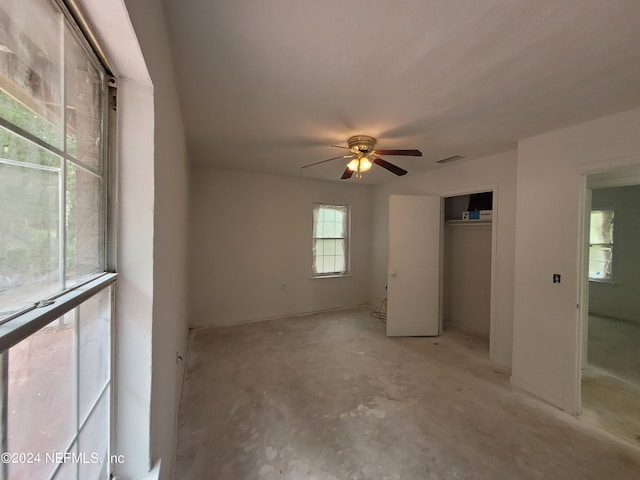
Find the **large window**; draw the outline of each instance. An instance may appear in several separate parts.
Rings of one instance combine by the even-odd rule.
[[[27,307],[35,301],[58,293],[104,270],[105,217],[102,213],[105,172],[103,157],[106,90],[104,73],[73,29],[55,3],[47,0],[10,0],[0,7],[0,172],[0,206],[0,320]]]
[[[110,410],[111,306],[113,274],[107,274],[108,215],[107,210],[109,112],[114,90],[108,86],[108,76],[61,0],[4,0],[0,5],[0,365],[0,411],[0,441],[4,454],[0,470],[0,479],[64,479],[108,478],[110,470],[108,459]]]
[[[345,275],[349,273],[349,228],[350,224],[349,213],[349,206],[341,205],[313,204],[313,276],[328,276]]]
[[[594,210],[591,212],[590,227],[589,273],[590,280],[599,280],[606,281],[612,279],[613,271],[612,267],[613,261],[614,235],[614,212],[611,210]]]

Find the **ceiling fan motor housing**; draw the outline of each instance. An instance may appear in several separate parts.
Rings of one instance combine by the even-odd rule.
[[[349,138],[347,142],[350,150],[354,153],[366,156],[368,154],[373,152],[376,141],[376,139],[370,136],[364,135],[357,135]]]

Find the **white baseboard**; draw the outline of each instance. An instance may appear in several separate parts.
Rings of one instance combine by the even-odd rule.
[[[253,317],[234,319],[226,319],[209,324],[201,323],[197,323],[189,325],[188,329],[225,326],[259,322],[269,320],[274,320],[286,318],[306,316],[321,313],[347,310],[362,307],[372,307],[367,303],[359,303],[361,304],[331,305],[322,307],[313,310],[297,312],[287,312],[267,314]]]

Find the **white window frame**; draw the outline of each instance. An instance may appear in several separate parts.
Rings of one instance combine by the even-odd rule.
[[[351,209],[349,204],[313,203],[312,228],[312,278],[321,278],[342,277],[350,275],[350,249]],[[318,258],[325,255],[318,255],[319,246],[318,243],[326,240],[340,241],[344,242],[343,263],[344,269],[335,269],[328,271],[318,268]],[[320,209],[335,210],[340,210],[344,212],[346,217],[342,228],[343,234],[334,236],[317,235],[318,225],[317,221],[320,214]],[[335,253],[329,256],[336,256]]]

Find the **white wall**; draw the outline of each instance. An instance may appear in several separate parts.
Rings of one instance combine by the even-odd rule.
[[[192,167],[191,186],[190,293],[190,326],[221,325],[258,319],[358,305],[367,303],[370,271],[371,187],[353,182],[344,183],[306,180],[289,177],[248,173],[204,167]],[[314,202],[351,205],[351,275],[343,278],[311,278],[312,208]]]
[[[372,271],[369,302],[373,305],[378,304],[386,295],[385,288],[387,280],[388,212],[389,195],[393,194],[438,195],[444,197],[490,190],[494,189],[494,220],[493,232],[496,238],[497,249],[494,253],[496,269],[492,273],[492,283],[494,300],[490,339],[492,358],[508,367],[511,363],[512,339],[513,289],[515,220],[516,151],[512,151],[479,159],[468,159],[419,174],[401,178],[376,187],[374,191]]]
[[[460,223],[445,224],[444,234],[443,311],[445,326],[449,324],[456,327],[478,333],[489,338],[490,334],[491,261],[492,249],[492,225],[488,224]]]
[[[350,183],[326,182],[203,167],[193,167],[192,172],[191,265],[190,286],[192,310],[190,317],[191,326],[220,325],[251,320],[365,304],[368,299],[371,220],[371,187]],[[351,276],[342,278],[311,278],[311,239],[313,202],[351,204]]]
[[[181,386],[182,364],[176,364],[176,351],[183,352],[186,344],[186,289],[187,167],[182,127],[160,3],[149,0],[116,1],[83,0],[83,5],[112,61],[118,78],[119,160],[119,235],[118,239],[119,273],[116,307],[116,358],[115,453],[124,455],[125,463],[116,466],[116,475],[123,480],[143,478],[155,464],[154,471],[163,479],[171,478],[175,455],[177,403]]]
[[[172,478],[177,444],[177,415],[182,384],[183,362],[176,359],[178,355],[183,357],[186,350],[187,322],[186,288],[188,209],[188,171],[184,129],[182,121],[162,3],[154,0],[127,0],[127,5],[154,87],[154,188],[153,291],[152,369],[150,427],[152,465],[162,459],[160,479]]]
[[[116,298],[115,411],[115,452],[125,456],[127,462],[116,466],[117,472],[125,478],[137,478],[148,471],[150,464],[150,445],[149,441],[151,388],[151,335],[153,316],[153,238],[154,234],[153,207],[154,188],[152,183],[146,179],[153,175],[153,111],[151,87],[127,78],[120,78],[118,97],[120,104],[118,113],[120,134],[119,145],[119,164],[118,269],[119,274]],[[135,137],[126,132],[136,132]]]
[[[582,256],[578,246],[583,228],[584,213],[585,174],[640,163],[640,110],[633,110],[519,141],[517,175],[517,215],[514,308],[513,383],[565,410],[576,413],[579,409],[580,397],[579,366],[580,358],[579,285],[582,272]],[[552,284],[552,276],[555,272],[563,275],[561,284]]]
[[[154,173],[154,128],[153,87],[124,3],[95,0],[83,0],[83,5],[114,65],[115,73],[118,77],[118,251],[118,282],[116,286],[116,316],[114,374],[115,403],[114,408],[114,454],[124,455],[126,462],[116,467],[120,477],[126,480],[140,478],[150,469],[151,350],[151,337],[153,314],[153,249],[154,221],[153,217],[154,187],[152,180]]]

